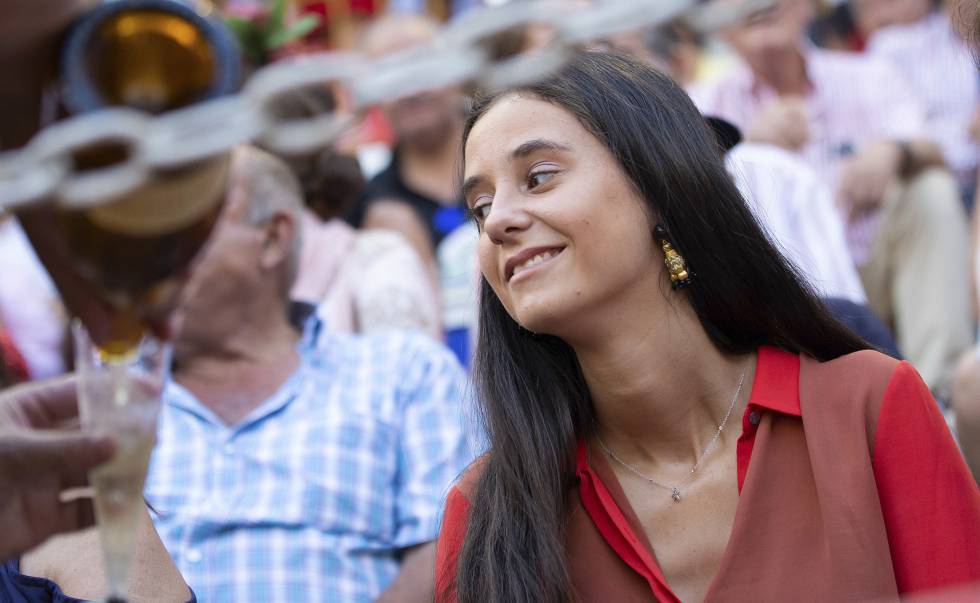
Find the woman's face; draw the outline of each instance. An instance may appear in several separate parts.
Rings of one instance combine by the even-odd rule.
[[[474,126],[466,143],[463,194],[481,229],[479,253],[482,272],[511,316],[529,330],[567,338],[586,335],[582,329],[596,328],[596,319],[623,317],[624,303],[650,303],[653,293],[659,299],[662,259],[651,233],[651,222],[642,200],[610,152],[565,109],[529,96],[514,94],[499,99]]]

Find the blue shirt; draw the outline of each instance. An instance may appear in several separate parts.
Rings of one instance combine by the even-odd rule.
[[[301,366],[279,389],[236,426],[228,426],[184,388],[174,383],[167,388],[159,428],[159,443],[153,458],[146,488],[146,499],[158,513],[156,528],[185,578],[202,602],[374,601],[399,573],[399,550],[436,539],[444,498],[450,486],[473,458],[463,404],[468,387],[459,365],[447,350],[426,338],[401,333],[366,337],[322,332],[315,346],[303,346]]]

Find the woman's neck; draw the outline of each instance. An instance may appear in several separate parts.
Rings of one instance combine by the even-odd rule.
[[[747,355],[735,356],[724,354],[713,345],[689,304],[681,302],[664,308],[662,313],[647,312],[642,321],[616,321],[629,327],[611,331],[594,346],[577,345],[575,349],[594,404],[597,429],[601,439],[620,455],[649,467],[672,464],[689,465],[695,461],[714,436],[717,428],[731,407],[740,379],[744,372],[743,386],[728,426],[739,422],[736,412],[742,409],[750,391],[755,369],[754,359]],[[728,429],[724,434],[727,440],[736,429]]]

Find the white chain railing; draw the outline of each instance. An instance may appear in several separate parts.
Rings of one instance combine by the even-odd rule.
[[[386,101],[446,86],[473,84],[483,88],[502,89],[537,81],[559,70],[582,44],[624,32],[660,24],[684,15],[692,25],[703,30],[713,29],[772,4],[772,0],[758,0],[743,5],[736,11],[702,7],[694,0],[608,0],[575,10],[552,0],[531,0],[471,11],[444,28],[431,43],[373,61],[359,54],[333,52],[295,57],[257,70],[238,94],[207,101],[157,116],[126,108],[109,108],[73,117],[45,128],[23,149],[0,154],[0,211],[53,199],[64,206],[82,208],[114,199],[144,184],[155,172],[186,165],[224,152],[239,144],[255,141],[275,152],[290,154],[309,152],[330,145],[354,123],[362,110]],[[277,114],[274,107],[294,94],[333,82],[347,90],[353,100],[353,110],[335,111],[299,118],[284,118]],[[530,25],[545,25],[551,33],[547,46],[505,59],[494,57],[486,42],[494,35]],[[122,161],[98,168],[77,169],[72,157],[81,150],[109,144],[126,151]]]

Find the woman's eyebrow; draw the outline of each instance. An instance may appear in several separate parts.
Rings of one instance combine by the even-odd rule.
[[[513,150],[511,155],[513,159],[517,159],[524,158],[540,150],[549,150],[565,152],[570,152],[572,149],[564,144],[545,139],[535,139],[523,143]]]
[[[484,178],[478,175],[477,176],[473,176],[466,179],[461,188],[461,195],[464,200],[468,197],[469,193],[474,189],[478,187],[484,182]]]
[[[534,139],[525,142],[514,149],[511,154],[512,159],[521,159],[541,150],[549,150],[563,152],[569,152],[573,149],[566,145],[558,142],[545,139]],[[485,182],[485,178],[479,175],[475,175],[466,179],[460,189],[461,195],[465,199],[472,190],[480,186]]]

